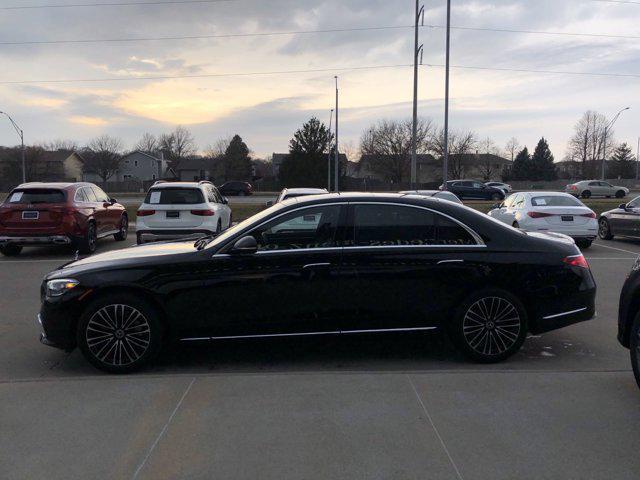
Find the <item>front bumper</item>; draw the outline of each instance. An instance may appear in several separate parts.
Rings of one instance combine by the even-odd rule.
[[[157,241],[161,241],[181,239],[186,239],[192,237],[195,239],[204,235],[215,235],[215,232],[203,229],[196,229],[192,230],[139,230],[136,232],[138,243],[145,243]]]
[[[69,245],[72,241],[70,237],[65,235],[35,235],[31,236],[22,235],[18,236],[0,236],[0,245],[13,244],[22,246],[37,245]]]

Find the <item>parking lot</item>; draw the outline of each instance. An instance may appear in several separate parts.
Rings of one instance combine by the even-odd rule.
[[[633,379],[628,354],[616,341],[617,301],[624,279],[640,249],[639,242],[598,240],[586,253],[598,285],[596,319],[527,340],[522,350],[508,361],[494,365],[470,364],[457,354],[444,336],[436,334],[222,341],[203,345],[177,345],[164,352],[156,365],[136,375],[111,377],[91,368],[76,350],[70,354],[40,345],[38,338],[39,285],[44,274],[72,258],[71,250],[27,249],[19,258],[0,258],[0,290],[2,294],[0,329],[0,461],[3,478],[54,478],[387,479],[636,479],[640,474],[637,446],[640,436],[640,394]],[[99,242],[99,252],[123,246],[110,239]]]

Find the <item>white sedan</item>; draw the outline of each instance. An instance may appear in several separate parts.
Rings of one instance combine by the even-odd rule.
[[[573,238],[578,246],[582,248],[588,248],[597,235],[598,226],[595,213],[576,198],[569,194],[556,192],[521,192],[510,195],[500,204],[494,206],[488,215],[500,221],[529,232],[552,232],[564,234]]]

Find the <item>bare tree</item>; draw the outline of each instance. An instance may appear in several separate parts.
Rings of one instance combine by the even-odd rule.
[[[191,132],[182,126],[178,126],[172,133],[161,135],[159,139],[159,147],[172,167],[177,165],[177,163],[182,159],[194,155],[197,151],[197,146]]]
[[[360,151],[363,156],[367,156],[368,162],[367,166],[371,171],[380,175],[387,180],[397,183],[409,178],[411,162],[412,121],[408,119],[403,121],[391,120],[383,120],[373,125],[362,134],[360,142]],[[431,119],[418,119],[416,141],[418,154],[428,153],[429,147],[429,140],[434,127]]]
[[[157,137],[147,132],[143,134],[143,135],[133,149],[136,150],[147,153],[152,154],[158,151],[160,145]]]
[[[61,150],[66,151],[77,151],[79,147],[78,146],[77,142],[67,139],[55,139],[54,141],[42,143],[42,147],[46,150],[53,151],[59,151]]]
[[[205,152],[205,156],[211,158],[219,158],[223,157],[232,139],[231,135],[226,137],[222,137],[218,139],[212,144],[206,147]]]
[[[505,146],[506,154],[510,156],[510,160],[513,162],[515,158],[515,156],[520,149],[520,145],[518,139],[515,137],[511,137],[507,142]]]
[[[473,153],[477,143],[474,131],[463,131],[449,130],[448,137],[448,149],[449,155],[448,168],[449,174],[453,178],[463,178],[465,170],[464,154]],[[438,132],[432,135],[429,144],[429,149],[437,156],[444,157],[444,149],[445,145],[444,134],[444,129],[440,128]]]
[[[98,175],[105,183],[117,172],[122,160],[123,143],[120,139],[107,135],[103,135],[92,140],[83,151],[84,165],[84,171]]]
[[[608,122],[607,118],[603,115],[594,111],[586,111],[574,127],[574,134],[569,141],[566,159],[581,162],[581,174],[583,178],[586,176],[594,176],[596,172],[593,167],[591,172],[587,167],[588,163],[592,161],[592,167],[594,161],[601,160],[604,154],[605,128]],[[607,131],[607,144],[613,145],[613,130]]]

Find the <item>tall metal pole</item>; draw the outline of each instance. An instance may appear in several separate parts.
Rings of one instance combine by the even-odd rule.
[[[338,77],[334,76],[335,80],[336,89],[335,96],[336,94],[335,116],[336,120],[335,125],[335,177],[334,184],[335,192],[339,192],[339,133],[339,98],[338,81]]]
[[[411,189],[414,189],[417,181],[417,129],[418,89],[418,59],[422,46],[418,46],[419,36],[419,20],[424,8],[419,6],[420,0],[416,0],[415,5],[414,47],[414,65],[413,88],[413,119],[412,128],[411,161],[411,170],[410,175]]]
[[[24,133],[22,129],[17,125],[10,115],[5,112],[0,111],[0,113],[6,116],[10,121],[12,125],[20,137],[21,141],[21,146],[22,168],[22,178],[24,184],[26,181],[26,158],[24,142]]]
[[[327,191],[331,191],[331,156],[332,144],[331,140],[329,140],[329,151],[327,155],[328,164]],[[329,139],[330,139],[331,133],[332,121],[334,109],[331,109],[330,115],[329,130]]]
[[[605,127],[604,131],[603,148],[602,168],[601,179],[605,181],[605,172],[606,158],[607,136],[610,129],[615,123],[621,114],[623,112],[630,109],[630,107],[626,107],[621,109]]]
[[[444,130],[444,148],[443,171],[443,189],[447,190],[448,162],[449,157],[448,138],[449,95],[449,93],[450,46],[450,28],[451,6],[451,0],[447,0],[446,40],[446,51],[445,74],[445,107]]]
[[[638,180],[640,172],[639,168],[640,164],[640,135],[638,138],[636,156],[636,180]]]

